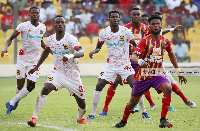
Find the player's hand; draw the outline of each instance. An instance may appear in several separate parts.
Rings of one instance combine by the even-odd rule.
[[[143,68],[147,68],[148,67],[148,63],[146,62],[145,61],[141,67]]]
[[[181,25],[177,25],[174,27],[174,31],[178,31],[181,30],[182,26]]]
[[[183,81],[186,85],[187,82],[187,79],[183,76],[180,74],[178,74],[179,80],[179,84],[181,81],[181,86]]]
[[[62,60],[64,62],[68,61],[68,58],[67,57],[63,57]]]
[[[89,56],[92,60],[93,58],[93,56],[95,53],[93,49],[89,54]]]
[[[35,67],[29,71],[28,74],[30,75],[34,73],[34,72],[38,70],[38,69],[39,68]]]
[[[8,57],[8,50],[6,50],[4,49],[1,53],[1,57],[3,58],[4,57],[4,53],[6,53]]]

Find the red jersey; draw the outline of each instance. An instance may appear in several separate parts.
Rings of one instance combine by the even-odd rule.
[[[140,23],[140,27],[138,28],[136,28],[132,26],[132,22],[129,23],[124,26],[131,30],[134,36],[134,39],[137,45],[141,39],[146,36],[150,34],[151,32],[151,31],[148,26],[142,23]],[[135,46],[131,45],[129,47],[129,57],[130,59],[134,51],[134,47]]]
[[[160,68],[162,67],[163,57],[165,50],[168,52],[170,52],[172,51],[171,44],[169,40],[160,35],[160,39],[159,40],[155,40],[150,36],[152,35],[147,35],[149,36],[144,37],[139,43],[134,52],[135,53],[139,55],[139,59],[142,59],[148,63],[148,67],[146,67],[150,69],[155,68]],[[144,73],[146,72],[143,72],[141,67],[140,65],[134,75],[135,80],[139,81],[146,80],[147,78],[151,78],[154,76],[145,76]]]

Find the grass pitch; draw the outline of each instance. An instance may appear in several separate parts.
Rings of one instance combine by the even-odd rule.
[[[11,130],[15,131],[36,130],[40,131],[53,130],[70,130],[93,131],[101,131],[124,130],[128,131],[135,130],[139,130],[143,131],[150,130],[181,130],[179,131],[188,130],[200,130],[200,97],[199,93],[200,91],[200,87],[199,83],[200,77],[185,77],[188,79],[188,83],[185,85],[178,85],[187,98],[192,101],[196,103],[197,107],[192,109],[185,105],[181,98],[173,93],[172,94],[172,106],[179,111],[173,112],[168,112],[167,119],[175,125],[171,128],[167,129],[160,129],[158,126],[161,112],[162,98],[162,94],[157,94],[155,90],[151,88],[150,90],[151,92],[152,98],[156,105],[156,109],[152,110],[149,110],[149,105],[148,101],[144,98],[147,111],[151,118],[152,119],[143,119],[141,114],[141,110],[137,113],[130,115],[127,125],[124,128],[118,129],[112,127],[121,120],[126,103],[129,101],[131,93],[131,89],[128,85],[120,86],[117,89],[114,97],[110,104],[109,109],[107,116],[98,116],[102,109],[104,105],[108,84],[102,92],[101,99],[98,106],[96,117],[96,119],[92,120],[87,120],[88,125],[83,125],[77,124],[76,120],[77,114],[77,105],[74,97],[70,96],[67,90],[63,89],[59,91],[53,91],[48,95],[47,100],[41,111],[39,115],[39,119],[35,128],[30,127],[26,123],[32,116],[35,103],[36,99],[42,88],[44,83],[45,77],[40,77],[36,84],[36,88],[25,98],[21,100],[17,109],[13,111],[11,115],[7,115],[6,112],[5,102],[9,101],[15,96],[16,80],[15,78],[0,78],[0,130],[2,131]],[[97,81],[97,77],[82,77],[82,81],[86,92],[87,111],[85,115],[85,119],[91,112],[92,108],[92,104],[93,94]],[[178,76],[174,78],[178,81]]]

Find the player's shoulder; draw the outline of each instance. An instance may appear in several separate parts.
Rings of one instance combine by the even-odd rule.
[[[132,26],[132,22],[128,23],[125,25],[124,26],[124,27],[129,28]]]
[[[48,38],[47,36],[47,41],[50,41],[56,38],[55,35],[57,34],[54,34],[50,35]]]
[[[46,27],[46,25],[42,23],[39,22],[39,26],[44,27]]]
[[[142,38],[145,40],[150,38],[151,36],[151,34],[148,35]]]
[[[161,35],[161,40],[168,42],[171,41],[169,39],[164,37],[164,36]]]
[[[28,26],[29,25],[29,21],[25,21],[27,22],[23,22],[18,25],[19,26]]]

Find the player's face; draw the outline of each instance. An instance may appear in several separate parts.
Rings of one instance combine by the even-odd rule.
[[[140,10],[132,10],[130,13],[132,21],[133,22],[140,22],[141,15]]]
[[[111,13],[109,20],[110,21],[110,25],[113,26],[118,26],[119,24],[119,22],[120,18],[118,13]]]
[[[40,17],[40,13],[39,9],[31,9],[29,13],[29,15],[31,19],[31,21],[38,21],[39,17]]]
[[[152,20],[151,20],[150,24],[150,28],[152,33],[157,35],[158,34],[159,34],[162,28],[161,22],[160,19],[154,19]]]
[[[65,31],[65,25],[66,27],[65,20],[63,17],[59,17],[55,18],[54,26],[55,30],[56,31],[61,32]]]
[[[141,17],[141,22],[146,25],[148,25],[148,17]]]

